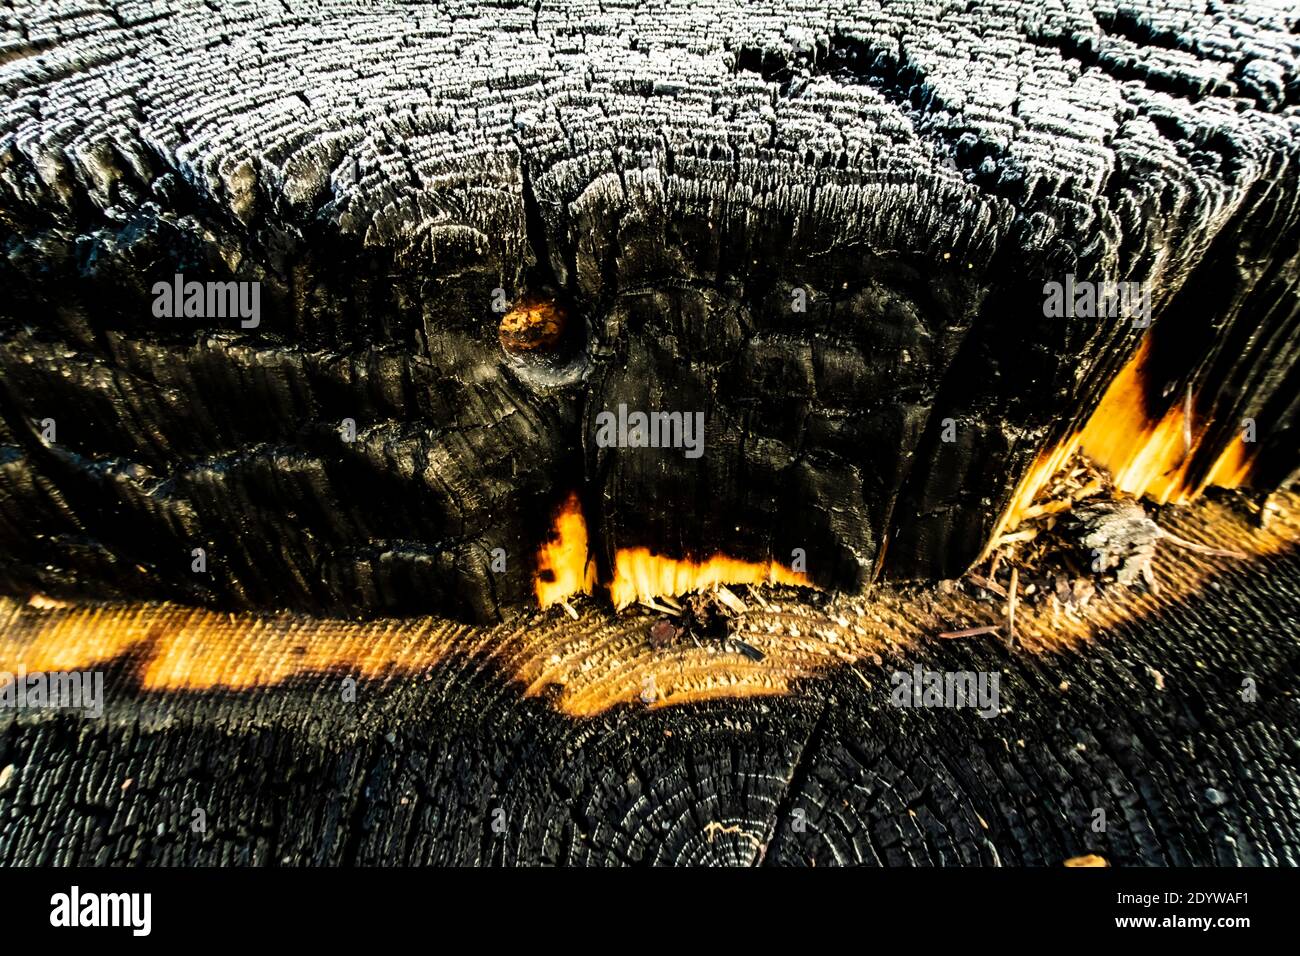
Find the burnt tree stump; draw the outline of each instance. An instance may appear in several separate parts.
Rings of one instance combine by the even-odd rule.
[[[1192,479],[1206,474],[1247,416],[1258,425],[1252,474],[1274,488],[1297,466],[1297,58],[1293,16],[1240,5],[1098,4],[1049,13],[1035,4],[698,4],[688,8],[517,4],[209,5],[45,4],[10,14],[4,24],[0,164],[4,302],[0,307],[0,473],[4,588],[332,612],[440,612],[484,621],[533,600],[534,555],[558,501],[579,490],[602,578],[619,548],[786,563],[801,548],[814,583],[853,591],[875,577],[953,577],[977,557],[1034,461],[1083,421],[1145,335],[1152,337],[1146,400],[1153,420],[1195,386],[1195,419],[1214,431],[1193,450]],[[617,407],[702,414],[706,454],[597,446],[595,417]],[[175,277],[260,282],[257,326],[229,317],[156,317],[153,287]],[[1045,317],[1044,284],[1065,279],[1149,283],[1152,329],[1121,317]],[[501,309],[533,297],[555,303],[569,318],[540,349],[503,350]],[[190,573],[193,548],[207,552],[206,574]]]
[[[1179,487],[1248,483],[1269,492],[1290,483],[1300,466],[1300,15],[1260,3],[1094,0],[1046,10],[1033,0],[996,2],[396,3],[56,2],[0,15],[0,594],[358,618],[426,614],[477,624],[416,680],[390,680],[348,711],[334,706],[341,671],[307,668],[269,689],[155,690],[145,660],[177,635],[162,632],[91,662],[118,669],[106,722],[89,725],[66,715],[0,720],[0,860],[6,863],[701,862],[1053,863],[1085,851],[1126,863],[1300,863],[1300,777],[1294,704],[1300,571],[1293,549],[1224,572],[1219,588],[1135,617],[1092,646],[1044,659],[954,640],[916,650],[926,667],[1003,670],[1015,709],[998,720],[890,708],[880,667],[865,678],[832,649],[814,666],[795,652],[775,696],[728,697],[729,667],[758,684],[788,653],[725,667],[705,698],[647,711],[624,693],[583,714],[531,671],[505,668],[491,643],[511,628],[548,627],[557,641],[597,644],[628,626],[598,607],[536,617],[540,549],[574,495],[600,582],[609,581],[623,552],[786,565],[799,553],[809,582],[845,601],[874,582],[956,578],[983,554],[1042,469],[1123,381],[1134,439],[1174,422]],[[610,446],[598,440],[602,414],[623,409],[700,415],[702,449]],[[1144,290],[1146,314],[1049,315],[1048,286],[1074,281]],[[160,283],[258,283],[249,314],[159,306]],[[29,650],[31,619],[14,615],[5,654]],[[1233,697],[1245,674],[1271,690],[1252,708]],[[194,803],[215,822],[200,836],[184,826]],[[1093,835],[1088,815],[1105,806],[1113,827]]]

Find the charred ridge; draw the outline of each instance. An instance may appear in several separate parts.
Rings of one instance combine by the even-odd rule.
[[[1009,156],[1007,150],[997,142],[960,129],[930,122],[930,117],[950,109],[937,86],[927,81],[926,71],[920,64],[910,61],[901,43],[872,41],[862,37],[836,32],[810,50],[794,51],[788,56],[780,50],[751,47],[742,47],[737,56],[737,69],[758,73],[765,81],[776,83],[778,97],[797,95],[816,77],[826,77],[842,85],[867,87],[897,106],[921,134],[928,134],[943,155],[941,162],[964,172],[965,178],[988,193],[1014,201],[1025,198],[1019,189],[1025,174]]]
[[[10,63],[0,84],[0,279],[13,294],[0,309],[0,579],[4,591],[165,598],[229,607],[283,607],[348,615],[431,611],[490,620],[532,603],[536,555],[556,503],[579,490],[598,562],[607,574],[622,550],[786,563],[801,549],[815,584],[853,591],[875,576],[949,578],[976,558],[1034,462],[1082,424],[1145,335],[1120,318],[1045,317],[1043,284],[1064,277],[1146,283],[1153,299],[1145,416],[1158,419],[1191,386],[1208,435],[1191,466],[1199,480],[1246,417],[1257,423],[1252,480],[1275,488],[1296,469],[1297,177],[1294,22],[1276,15],[1222,17],[1188,9],[1176,23],[1144,5],[1040,14],[1034,4],[865,6],[848,16],[803,5],[714,2],[683,18],[644,8],[607,11],[586,27],[544,4],[502,8],[466,0],[416,17],[396,2],[348,14],[270,2],[229,10],[194,2],[167,19],[93,15],[60,3],[27,11],[0,48],[40,50]],[[195,281],[259,282],[260,322],[156,318],[152,289],[178,272]],[[705,452],[602,446],[597,416],[619,408],[703,415]],[[504,355],[502,311],[537,294],[552,296],[569,317],[564,355]],[[1104,69],[1105,45],[1157,51],[1155,80]],[[1096,36],[1096,56],[1060,38]],[[191,571],[192,549],[206,550],[207,570]]]

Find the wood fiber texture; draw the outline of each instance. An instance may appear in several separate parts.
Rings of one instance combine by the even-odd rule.
[[[0,712],[0,864],[405,864],[1052,865],[1096,853],[1113,865],[1300,865],[1300,638],[1300,516],[1294,495],[1267,532],[1248,525],[1230,498],[1165,525],[1199,544],[1220,532],[1248,561],[1159,548],[1154,563],[1162,598],[1120,587],[1102,589],[1069,628],[1024,597],[1015,651],[997,637],[936,640],[935,632],[997,611],[956,593],[929,602],[930,589],[885,589],[798,606],[773,590],[743,636],[767,653],[762,663],[692,645],[654,649],[647,642],[648,617],[614,616],[586,601],[576,622],[557,610],[484,629],[434,621],[371,623],[229,615],[174,608],[105,611],[90,628],[74,626],[87,610],[0,606],[0,671],[89,668],[103,672],[107,703],[101,718],[38,711]],[[917,668],[999,674],[998,713],[984,717],[969,708],[898,707],[896,674]],[[114,645],[125,617],[147,636]]]
[[[247,692],[167,693],[130,691],[130,669],[109,673],[109,706],[103,719],[36,714],[0,720],[0,864],[67,864],[373,864],[1055,865],[1090,852],[1116,865],[1300,865],[1300,713],[1297,703],[1300,560],[1293,551],[1227,573],[1201,594],[1156,615],[1120,623],[1083,649],[1050,654],[1010,653],[997,641],[933,641],[905,661],[840,667],[785,696],[719,700],[653,709],[629,703],[585,719],[560,714],[545,697],[523,698],[490,657],[452,655],[419,680],[362,682],[355,703],[342,701],[340,677]],[[966,709],[898,708],[890,702],[890,672],[919,665],[930,669],[999,670],[1003,713],[987,720]],[[1245,678],[1254,679],[1259,698],[1243,700]],[[195,832],[195,810],[203,810],[205,830]]]
[[[1064,277],[1149,282],[1155,319],[1148,401],[1153,419],[1194,385],[1197,416],[1228,439],[1247,415],[1260,425],[1256,475],[1274,487],[1296,468],[1299,97],[1296,7],[1249,2],[862,2],[518,3],[94,2],[16,3],[0,19],[0,587],[5,590],[343,613],[437,612],[486,621],[532,601],[534,555],[556,503],[580,489],[603,574],[620,548],[784,561],[799,547],[817,584],[852,590],[874,577],[952,577],[976,557],[1032,462],[1082,421],[1144,333],[1125,319],[1045,318],[1043,282]],[[261,282],[261,323],[153,317],[151,287],[175,275]],[[619,406],[704,413],[705,454],[597,446],[594,416]],[[558,359],[502,353],[496,290],[508,301],[548,294],[573,316]],[[1214,464],[1209,442],[1191,467],[1202,475]],[[192,548],[208,552],[206,573],[191,573]]]

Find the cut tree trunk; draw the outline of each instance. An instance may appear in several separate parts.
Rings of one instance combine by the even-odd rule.
[[[338,613],[438,612],[481,621],[533,602],[535,556],[558,502],[579,491],[602,578],[621,549],[787,563],[800,552],[814,583],[853,591],[875,576],[949,578],[978,556],[1031,464],[1081,423],[1145,334],[1152,337],[1145,412],[1153,422],[1192,388],[1195,420],[1214,432],[1192,452],[1194,481],[1253,418],[1252,478],[1275,488],[1297,467],[1300,101],[1295,12],[1256,4],[1090,2],[1049,9],[1025,2],[578,4],[525,3],[215,4],[185,0],[162,9],[133,3],[25,5],[0,21],[0,282],[0,589]],[[1048,318],[1043,285],[1066,278],[1148,283],[1155,326],[1147,332],[1125,316]],[[176,276],[261,283],[256,327],[233,317],[156,318],[154,285]],[[602,446],[596,417],[619,408],[703,415],[703,451]],[[528,323],[502,324],[502,310],[532,297],[568,320],[533,342]]]

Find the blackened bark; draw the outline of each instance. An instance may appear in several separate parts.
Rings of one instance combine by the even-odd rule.
[[[1198,416],[1225,438],[1252,416],[1260,433],[1256,478],[1276,486],[1297,466],[1297,62],[1294,13],[1141,2],[1044,11],[1038,3],[814,6],[715,2],[690,7],[575,11],[531,3],[314,7],[177,3],[160,16],[123,3],[104,11],[59,3],[26,6],[3,24],[0,124],[0,282],[0,588],[338,612],[436,611],[482,620],[532,601],[533,556],[554,504],[580,488],[604,569],[620,547],[787,562],[800,547],[818,584],[853,589],[874,575],[950,577],[977,555],[1029,464],[1082,420],[1144,334],[1126,319],[1045,318],[1042,283],[1065,277],[1150,282],[1154,302],[1152,415],[1195,386]],[[493,305],[544,287],[572,310],[576,353],[562,363],[503,355]],[[151,287],[176,275],[261,282],[261,322],[153,318]],[[618,406],[705,414],[705,454],[597,447],[593,418]],[[1215,452],[1207,441],[1191,471],[1204,474]],[[193,548],[206,550],[207,571],[191,572]]]

